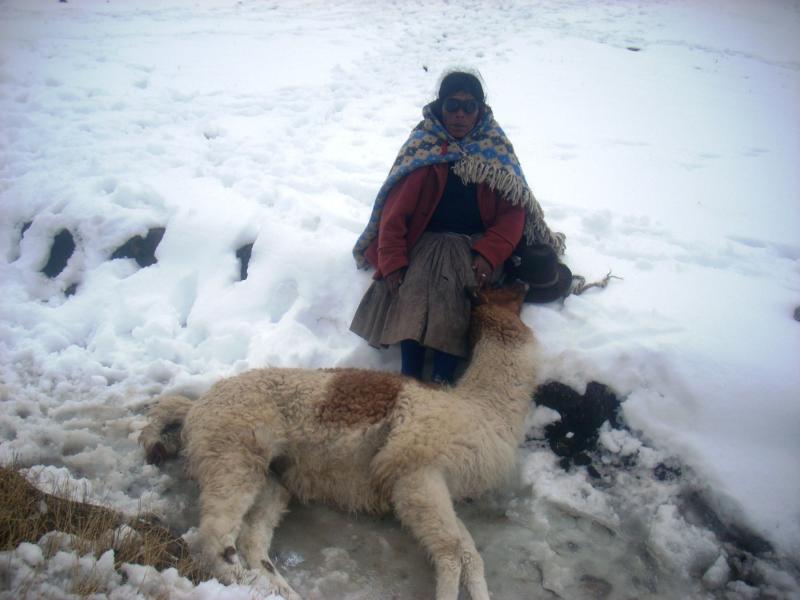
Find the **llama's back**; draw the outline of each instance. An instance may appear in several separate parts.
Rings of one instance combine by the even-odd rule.
[[[282,476],[282,481],[292,493],[305,501],[316,501],[336,505],[346,510],[376,513],[384,513],[390,510],[388,491],[376,487],[372,474],[371,465],[375,456],[384,446],[401,399],[407,395],[409,388],[419,388],[419,382],[397,374],[355,369],[332,369],[322,371],[326,377],[323,395],[314,405],[310,415],[303,428],[292,435],[286,453],[291,461]]]
[[[416,383],[398,374],[351,369],[306,370],[301,369],[257,369],[218,382],[190,410],[183,427],[191,473],[202,480],[204,458],[213,457],[213,464],[219,464],[218,455],[228,453],[232,461],[245,461],[264,466],[271,464],[285,486],[301,500],[332,503],[348,510],[383,512],[389,509],[386,498],[375,490],[370,477],[370,462],[385,442],[391,415],[404,388]]]
[[[343,429],[362,429],[380,423],[390,414],[402,389],[415,381],[399,374],[357,369],[326,369],[265,368],[253,370],[219,381],[202,397],[194,403],[186,419],[190,429],[197,424],[207,430],[226,422],[270,427],[292,438],[307,440],[323,440]]]

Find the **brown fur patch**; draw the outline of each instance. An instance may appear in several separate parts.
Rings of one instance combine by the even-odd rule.
[[[393,407],[400,391],[407,380],[404,376],[398,374],[354,369],[332,369],[333,376],[327,384],[325,400],[319,405],[317,412],[318,419],[323,422],[345,425],[370,424],[376,423],[385,417]]]
[[[513,312],[514,314],[519,315],[527,292],[527,288],[524,284],[518,283],[513,284],[500,288],[490,288],[479,291],[475,294],[473,302],[476,306],[488,304],[502,307]]]
[[[523,343],[530,338],[531,332],[519,317],[526,289],[521,286],[513,285],[508,287],[482,291],[478,293],[476,304],[473,308],[469,332],[470,344],[473,349],[482,335],[489,335],[507,345]]]
[[[523,343],[530,339],[531,332],[518,316],[509,311],[492,307],[482,307],[473,312],[473,319],[478,321],[477,326],[478,334],[476,340],[483,335],[487,335],[499,340],[505,345],[513,345]]]

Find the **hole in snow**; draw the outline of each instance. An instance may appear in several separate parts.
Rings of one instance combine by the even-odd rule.
[[[75,245],[73,236],[68,230],[64,229],[59,232],[55,237],[52,244],[48,261],[41,271],[43,273],[50,278],[54,278],[63,271],[67,264],[75,249]]]
[[[252,242],[242,246],[236,250],[236,256],[240,263],[240,280],[246,280],[248,275],[248,267],[252,252],[254,242]]]
[[[140,267],[146,267],[156,263],[155,251],[162,239],[165,232],[165,227],[157,227],[149,229],[146,237],[136,236],[130,239],[112,253],[111,259],[126,258],[134,258]]]

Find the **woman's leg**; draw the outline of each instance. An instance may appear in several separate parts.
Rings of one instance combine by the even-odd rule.
[[[401,370],[402,374],[422,380],[425,352],[425,348],[416,341],[411,339],[407,339],[400,342],[401,350]]]
[[[436,383],[444,383],[452,385],[454,381],[454,374],[460,357],[437,350],[434,353],[433,364],[432,381]]]

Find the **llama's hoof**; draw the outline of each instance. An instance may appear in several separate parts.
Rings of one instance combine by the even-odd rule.
[[[301,600],[301,598],[292,588],[283,576],[277,570],[271,560],[267,558],[260,561],[260,573],[262,577],[268,581],[272,588],[287,600]]]
[[[222,565],[219,565],[213,572],[217,580],[224,585],[229,585],[241,583],[242,569],[226,564]]]
[[[303,600],[301,596],[295,592],[292,588],[287,586],[276,586],[274,589],[276,592],[287,600]]]
[[[205,560],[202,563],[210,566],[213,574],[220,582],[226,585],[237,584],[250,584],[255,578],[254,573],[248,570],[241,562],[238,554],[233,547],[226,547],[224,551],[212,557],[207,555]]]
[[[237,553],[235,547],[231,546],[227,546],[222,553],[222,557],[227,563],[232,565],[236,563]]]
[[[246,583],[251,586],[254,590],[265,595],[275,592],[287,600],[302,600],[301,596],[297,594],[281,575],[276,572],[272,574],[266,574],[262,572],[258,572],[255,578],[247,582],[242,581],[242,583]]]
[[[301,596],[295,592],[292,588],[287,586],[278,586],[276,589],[279,595],[283,596],[287,600],[303,600]]]

